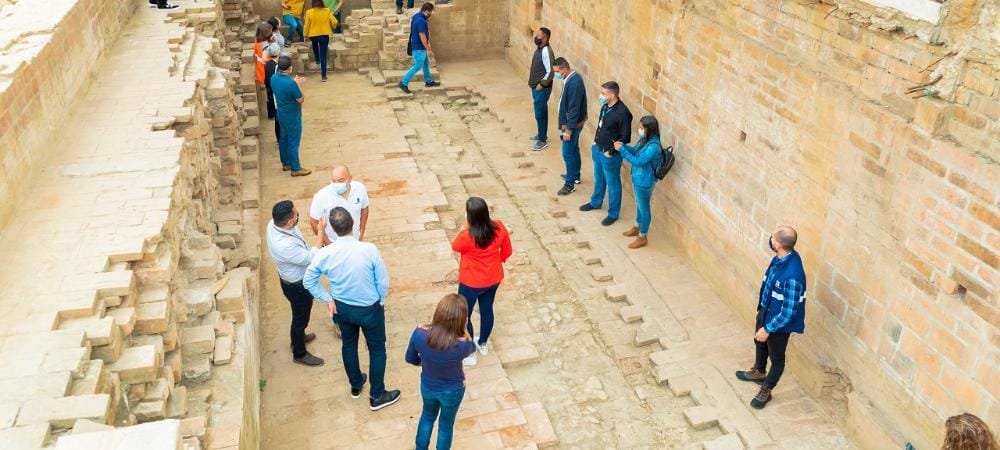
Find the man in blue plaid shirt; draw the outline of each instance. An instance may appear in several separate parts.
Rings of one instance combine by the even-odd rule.
[[[736,377],[741,380],[755,382],[762,385],[760,390],[750,403],[753,408],[762,409],[771,399],[771,392],[781,378],[785,365],[785,353],[791,333],[803,333],[804,329],[806,278],[800,256],[794,249],[797,239],[797,232],[789,226],[782,226],[769,236],[768,246],[775,253],[765,273],[758,297],[755,337],[756,357],[754,366],[746,371],[736,371]],[[772,362],[770,371],[766,371],[768,359]]]

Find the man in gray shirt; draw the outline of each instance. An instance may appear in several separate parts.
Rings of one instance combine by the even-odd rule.
[[[320,366],[324,364],[324,360],[309,353],[306,349],[305,344],[315,339],[315,333],[305,333],[310,317],[314,297],[303,285],[303,279],[307,268],[322,243],[322,234],[318,235],[316,246],[310,247],[297,227],[299,220],[299,214],[292,201],[284,200],[275,204],[272,210],[272,220],[268,223],[266,233],[268,249],[277,269],[283,293],[290,303],[292,315],[290,332],[294,362],[309,366]],[[325,218],[320,221],[321,230],[325,225]]]

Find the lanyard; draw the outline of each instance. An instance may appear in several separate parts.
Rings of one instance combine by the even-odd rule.
[[[603,105],[599,116],[598,128],[601,128],[603,125],[603,120],[605,116],[610,109],[611,108],[607,105]]]

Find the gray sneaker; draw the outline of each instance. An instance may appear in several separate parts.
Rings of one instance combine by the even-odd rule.
[[[533,151],[540,151],[548,147],[549,144],[545,141],[536,141],[532,148]]]

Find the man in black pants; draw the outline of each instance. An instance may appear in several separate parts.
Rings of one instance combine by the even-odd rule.
[[[267,226],[267,237],[268,249],[276,265],[283,293],[290,303],[292,315],[290,331],[293,359],[297,363],[309,366],[323,366],[324,360],[309,353],[306,349],[305,344],[315,339],[315,333],[304,333],[310,319],[313,297],[303,286],[302,280],[306,269],[317,250],[322,244],[322,237],[318,238],[317,246],[310,248],[298,228],[299,214],[291,200],[284,200],[275,204],[272,210],[272,219]],[[321,220],[321,226],[325,228],[325,220]]]
[[[775,254],[765,272],[758,298],[754,340],[755,346],[755,364],[749,370],[736,372],[736,377],[741,380],[759,383],[761,387],[757,395],[751,400],[750,405],[758,409],[763,408],[772,399],[771,391],[775,388],[783,373],[785,366],[785,355],[791,333],[803,333],[804,327],[806,292],[806,278],[800,256],[794,249],[797,239],[797,232],[790,226],[779,226],[768,239],[768,246]],[[771,363],[770,371],[766,371],[769,359]]]

